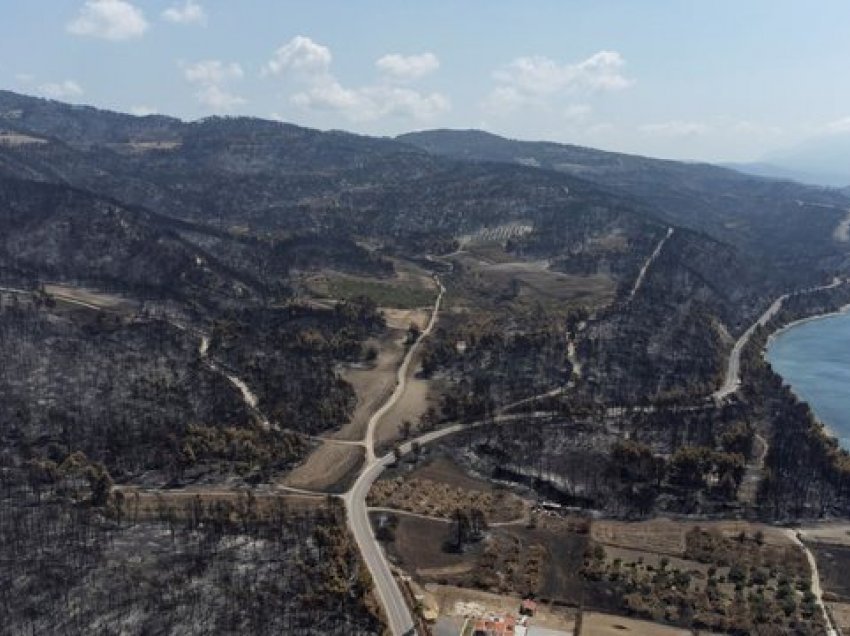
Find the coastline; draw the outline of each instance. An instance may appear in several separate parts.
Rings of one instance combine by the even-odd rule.
[[[793,328],[812,322],[821,320],[832,317],[843,316],[850,314],[850,304],[846,304],[836,311],[811,316],[793,321],[771,333],[768,337],[761,355],[769,365],[770,361],[766,359],[769,347],[779,338]],[[798,392],[788,380],[780,373],[774,369],[774,370],[788,386],[790,390],[799,401],[806,403],[818,422],[822,427],[824,434],[836,440],[842,449],[841,439],[823,418],[818,414],[816,409],[812,403]]]
[[[785,325],[768,335],[763,354],[767,349],[775,340],[780,337],[786,332],[795,327],[808,323],[832,317],[844,315],[850,313],[850,302],[837,310],[827,313],[815,315],[793,321]]]

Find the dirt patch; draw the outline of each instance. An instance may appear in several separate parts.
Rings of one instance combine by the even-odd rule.
[[[561,519],[555,520],[545,519],[540,520],[537,527],[514,526],[501,528],[502,532],[513,536],[524,544],[537,544],[544,547],[546,555],[542,576],[535,594],[540,600],[578,606],[582,599],[584,581],[580,573],[587,545],[586,525],[582,519]]]
[[[406,351],[401,343],[403,335],[400,331],[392,330],[380,340],[371,340],[365,345],[374,347],[378,354],[376,359],[367,366],[345,367],[340,372],[341,377],[352,386],[357,397],[357,403],[350,421],[333,436],[339,439],[360,440],[365,436],[366,428],[369,418],[390,395],[394,389],[397,370]]]
[[[812,542],[847,546],[850,547],[850,524],[844,523],[830,523],[813,526],[804,526],[800,528],[800,532],[807,540]]]
[[[121,312],[130,312],[135,310],[138,305],[137,302],[120,296],[99,292],[83,288],[54,284],[46,284],[44,288],[46,293],[58,301],[90,308],[96,310],[103,310]]]
[[[824,596],[829,600],[850,601],[850,546],[843,545],[814,543],[810,545],[817,562],[821,585],[824,591]]]
[[[500,594],[523,596],[530,594],[545,602],[576,606],[581,602],[583,581],[581,572],[588,536],[578,533],[579,526],[587,527],[583,520],[541,520],[540,526],[532,528],[521,525],[490,527],[481,541],[468,545],[462,554],[445,552],[443,546],[454,528],[448,523],[397,515],[393,541],[385,544],[400,566],[423,583],[435,583]],[[384,520],[391,516],[384,514]]]
[[[342,492],[349,486],[362,466],[365,454],[363,448],[355,446],[326,442],[310,455],[305,462],[296,468],[283,479],[283,485],[291,487],[328,492]]]
[[[466,284],[475,288],[467,290],[473,294],[462,294],[472,298],[476,291],[489,295],[491,299],[496,297],[509,298],[515,304],[532,306],[539,303],[548,308],[579,302],[592,306],[607,305],[614,297],[616,285],[612,278],[604,275],[578,276],[551,270],[547,261],[519,261],[514,258],[509,259],[503,254],[497,254],[492,251],[485,253],[478,251],[475,255],[468,253],[459,255],[457,259],[462,263],[464,271],[473,275],[466,277]],[[456,304],[465,305],[466,301],[456,297]]]
[[[627,618],[610,614],[604,614],[592,612],[585,612],[582,619],[582,633],[597,636],[689,636],[694,632],[647,621]],[[707,632],[699,632],[707,635]]]
[[[398,515],[398,524],[394,532],[395,540],[384,544],[392,561],[409,573],[423,580],[437,580],[454,578],[455,575],[466,575],[474,566],[476,553],[481,550],[473,549],[461,554],[444,552],[443,545],[448,535],[449,525],[443,522]],[[373,513],[371,519],[375,520],[388,516],[384,513]]]
[[[850,633],[850,603],[827,603],[828,610],[832,616],[835,627],[839,629],[841,633],[845,634]]]
[[[35,137],[23,134],[5,131],[0,131],[0,145],[13,146],[18,146],[34,144],[43,144],[47,143],[45,139]]]
[[[422,352],[421,348],[415,353],[408,370],[407,380],[404,392],[390,410],[382,417],[375,430],[375,440],[376,446],[387,447],[393,442],[401,438],[403,434],[404,422],[410,422],[413,431],[417,429],[421,418],[431,406],[437,407],[432,391],[432,381],[424,379],[417,378],[415,374],[419,371]]]
[[[660,518],[639,522],[628,522],[612,520],[599,520],[592,523],[591,536],[593,540],[604,545],[644,551],[673,556],[681,556],[685,554],[687,533],[696,527],[717,532],[724,537],[733,538],[744,534],[752,537],[759,533],[762,544],[778,546],[791,546],[792,544],[782,530],[768,526],[740,521],[724,521],[682,522],[669,519]]]
[[[423,309],[397,309],[386,307],[382,307],[378,309],[383,313],[386,323],[389,328],[404,331],[408,329],[411,324],[416,324],[421,330],[429,323],[431,311]]]
[[[667,519],[656,519],[648,521],[634,523],[610,520],[595,521],[591,526],[591,536],[594,541],[609,546],[613,546],[673,555],[683,555],[685,548],[685,534],[688,528],[684,525]]]

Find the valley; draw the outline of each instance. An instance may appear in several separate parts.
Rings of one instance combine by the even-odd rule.
[[[846,623],[846,581],[836,521],[850,513],[850,458],[787,389],[761,356],[768,335],[788,323],[850,302],[850,254],[842,235],[849,200],[838,191],[749,177],[711,166],[667,162],[555,144],[526,144],[479,133],[435,131],[388,139],[321,131],[250,118],[212,118],[190,123],[163,117],[140,118],[0,92],[0,112],[21,111],[13,125],[0,124],[0,289],[0,438],[2,442],[0,535],[10,569],[0,577],[0,603],[18,634],[60,625],[66,633],[110,632],[406,634],[463,625],[494,612],[515,615],[523,601],[534,601],[528,623],[565,633],[677,633],[695,628],[710,633],[825,633]],[[518,165],[514,157],[534,157],[538,166]]]

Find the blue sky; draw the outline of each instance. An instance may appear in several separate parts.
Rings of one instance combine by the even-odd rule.
[[[382,135],[435,127],[482,128],[517,138],[562,141],[671,158],[703,160],[752,160],[809,139],[850,133],[850,1],[789,2],[781,0],[610,0],[511,2],[499,0],[415,1],[227,0],[0,0],[0,87],[118,110],[162,113],[193,119],[213,114],[254,115],[323,128],[337,128]]]

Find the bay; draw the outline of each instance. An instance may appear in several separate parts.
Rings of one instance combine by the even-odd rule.
[[[808,403],[818,417],[838,439],[843,448],[850,450],[850,313],[841,313],[796,324],[778,333],[768,345],[767,359],[775,370],[794,391],[797,396]]]

